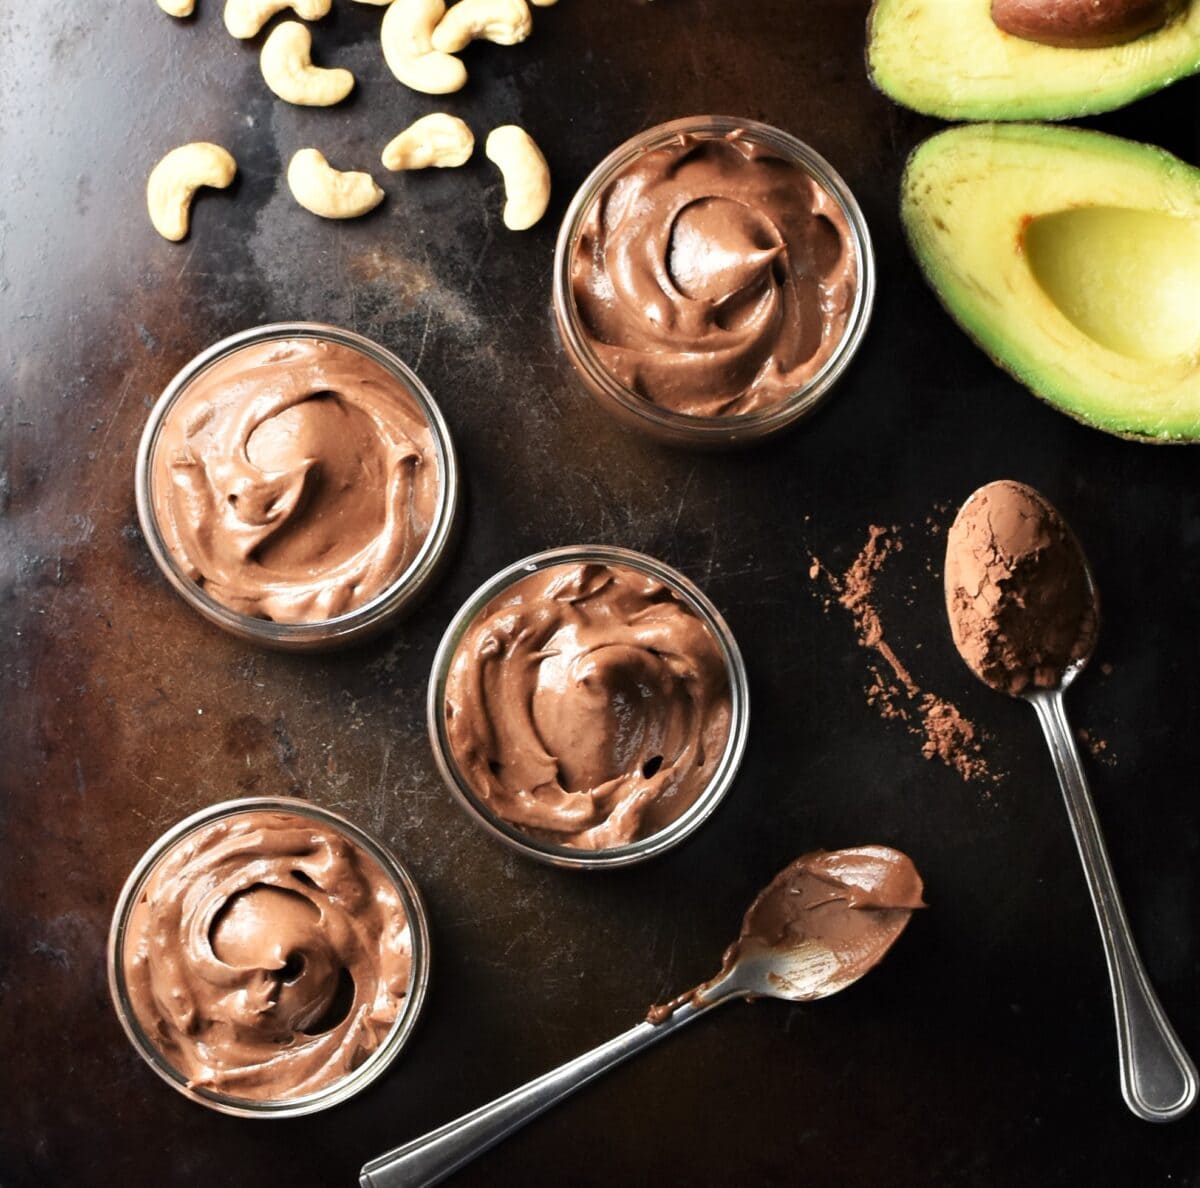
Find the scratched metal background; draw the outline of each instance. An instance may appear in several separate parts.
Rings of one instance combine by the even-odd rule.
[[[937,308],[903,247],[896,216],[897,181],[907,149],[936,127],[875,95],[864,78],[862,2],[569,0],[535,15],[535,36],[520,48],[472,47],[468,89],[439,103],[396,85],[377,51],[378,9],[341,2],[315,32],[320,60],[353,68],[360,86],[344,106],[304,111],[273,100],[258,75],[257,46],[228,38],[215,0],[177,24],[146,0],[107,4],[32,2],[0,8],[0,357],[3,361],[0,905],[0,1181],[2,1185],[351,1185],[360,1163],[628,1026],[652,1001],[709,973],[753,891],[802,849],[883,840],[910,851],[926,876],[930,906],[877,975],[825,1005],[732,1007],[596,1085],[460,1175],[462,1185],[1175,1185],[1200,1183],[1200,1115],[1160,1130],[1133,1120],[1118,1098],[1108,994],[1095,927],[1033,713],[975,686],[953,654],[940,614],[940,540],[928,528],[979,483],[1005,475],[1035,483],[1065,510],[1091,552],[1109,610],[1097,665],[1070,695],[1076,720],[1106,740],[1116,765],[1090,764],[1114,859],[1149,968],[1186,1044],[1200,1054],[1200,851],[1196,591],[1200,578],[1200,505],[1195,452],[1127,444],[1072,424],[992,368]],[[640,128],[709,109],[778,123],[825,152],[859,195],[877,240],[881,287],[874,326],[856,366],[819,417],[780,442],[741,456],[700,457],[663,450],[619,429],[576,388],[550,328],[549,277],[554,231],[570,194],[602,154]],[[447,413],[467,474],[470,520],[453,564],[422,610],[383,639],[344,656],[266,655],[215,632],[174,596],[152,566],[135,522],[131,465],[154,394],[196,350],[246,325],[291,317],[335,321],[377,338],[415,365]],[[438,636],[461,599],[500,565],[537,548],[586,540],[633,545],[681,566],[724,608],[747,656],[755,707],[748,759],[729,801],[690,843],[641,869],[599,878],[545,869],[507,854],[466,820],[437,781],[421,722],[426,676]],[[246,792],[299,794],[345,811],[407,859],[429,897],[435,946],[432,998],[411,1048],[381,1084],[350,1104],[306,1121],[259,1124],[216,1116],[169,1092],[141,1063],[118,1029],[103,982],[103,944],[113,900],[130,865],[165,827],[200,806]],[[435,105],[464,115],[480,134],[511,119],[530,127],[552,162],[556,193],[544,224],[525,236],[504,232],[497,178],[481,154],[464,170],[385,180],[387,204],[357,223],[322,223],[293,206],[280,172],[294,148],[316,143],[339,165],[372,167],[386,138]],[[866,658],[839,608],[827,614],[807,577],[810,553],[844,567],[874,522],[899,525],[905,544],[880,586],[886,625],[919,681],[955,701],[994,736],[987,753],[1009,776],[989,795],[920,757],[916,741],[865,705]],[[198,202],[190,241],[172,246],[152,233],[141,197],[147,171],[166,148],[200,137],[228,145],[242,166],[234,189]],[[1195,163],[1199,152],[1194,81],[1095,124],[1163,144]]]

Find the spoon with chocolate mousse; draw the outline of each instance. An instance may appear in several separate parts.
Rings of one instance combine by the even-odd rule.
[[[1156,998],[1133,940],[1074,739],[1065,714],[1062,694],[1084,668],[1093,653],[1099,622],[1099,601],[1090,569],[1078,540],[1056,509],[1033,488],[1004,479],[979,488],[965,501],[948,533],[944,581],[947,610],[954,641],[966,665],[989,687],[1029,701],[1036,711],[1052,755],[1100,929],[1111,985],[1116,1018],[1122,1095],[1132,1112],[1144,1120],[1164,1122],[1180,1118],[1193,1107],[1197,1094],[1197,1073]]]
[[[437,1183],[600,1074],[726,1001],[769,997],[800,1003],[821,999],[848,987],[877,965],[904,930],[914,909],[923,908],[923,882],[907,855],[885,846],[866,846],[838,851],[809,853],[791,863],[758,895],[745,915],[739,936],[725,952],[719,972],[711,979],[665,1004],[651,1007],[645,1021],[608,1042],[480,1108],[366,1164],[359,1175],[361,1188],[424,1188]]]

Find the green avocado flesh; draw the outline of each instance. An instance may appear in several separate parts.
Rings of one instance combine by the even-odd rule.
[[[1065,49],[1025,40],[1000,31],[991,18],[991,0],[875,0],[868,22],[867,62],[874,85],[897,101],[918,111],[950,119],[999,120],[1062,119],[1114,109],[1200,70],[1200,0],[1191,0],[1163,27],[1119,46],[1093,49]]]
[[[953,128],[924,141],[910,157],[902,184],[901,215],[909,243],[926,277],[951,315],[995,360],[1040,397],[1082,422],[1115,434],[1159,441],[1200,441],[1200,172],[1159,149],[1092,132],[1044,125],[990,124]]]

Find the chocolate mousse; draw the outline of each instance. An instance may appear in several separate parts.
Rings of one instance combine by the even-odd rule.
[[[982,487],[964,504],[948,534],[944,578],[947,609],[955,645],[971,670],[991,687],[1015,696],[1030,688],[1052,688],[1059,684],[1067,668],[1090,655],[1098,628],[1097,601],[1080,546],[1057,510],[1031,487],[1004,479]]]
[[[857,257],[847,218],[839,202],[804,169],[739,130],[720,138],[681,134],[664,147],[647,150],[626,165],[598,196],[577,236],[571,266],[571,289],[585,341],[607,371],[631,392],[666,410],[699,416],[733,416],[772,407],[792,395],[819,372],[843,338],[857,289]]]
[[[349,1074],[382,1043],[401,1011],[409,983],[412,951],[409,923],[398,891],[377,862],[334,828],[315,819],[280,811],[252,811],[218,820],[180,838],[155,867],[130,914],[121,959],[129,1003],[142,1032],[189,1085],[252,1101],[287,1101],[322,1090]]]
[[[287,623],[325,621],[368,603],[404,574],[431,530],[438,506],[440,477],[432,432],[419,406],[404,384],[381,364],[349,346],[315,338],[297,338],[246,345],[219,359],[190,381],[165,416],[152,460],[151,491],[154,515],[165,546],[181,569],[216,601],[244,615]]]
[[[564,562],[522,577],[487,604],[466,630],[451,660],[445,691],[445,729],[453,759],[463,779],[486,811],[543,841],[590,851],[622,845],[654,834],[679,817],[699,798],[718,768],[732,729],[730,678],[717,638],[677,591],[659,579],[627,566]]]
[[[908,924],[912,911],[924,907],[922,880],[908,856],[888,846],[867,846],[836,851],[816,851],[800,857],[779,873],[756,898],[745,915],[738,939],[724,952],[721,970],[713,979],[667,1003],[651,1008],[647,1020],[659,1024],[684,1003],[702,1005],[708,991],[722,981],[738,962],[771,952],[812,954],[809,966],[818,972],[808,985],[794,982],[779,987],[781,996],[800,1002],[825,997],[858,980],[880,962]]]

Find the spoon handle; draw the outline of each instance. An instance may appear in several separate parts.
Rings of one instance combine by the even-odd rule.
[[[659,1024],[642,1023],[578,1057],[479,1108],[365,1164],[360,1173],[360,1188],[426,1188],[439,1182],[566,1097],[611,1068],[672,1033],[726,999],[720,998],[700,1006],[682,1005]]]
[[[1197,1097],[1197,1072],[1165,1015],[1150,984],[1132,936],[1111,866],[1091,796],[1059,689],[1029,693],[1051,751],[1101,933],[1112,990],[1116,1020],[1122,1095],[1133,1113],[1146,1121],[1165,1122],[1180,1118],[1191,1109]]]

